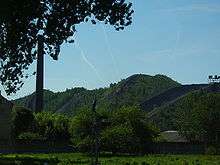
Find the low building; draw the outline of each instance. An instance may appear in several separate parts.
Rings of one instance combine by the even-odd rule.
[[[180,135],[178,131],[172,130],[168,131],[165,131],[161,133],[162,136],[166,142],[187,142],[186,138]]]
[[[0,141],[5,140],[7,141],[10,140],[11,134],[11,121],[12,113],[13,103],[9,101],[2,96],[1,97],[1,92],[0,95]]]

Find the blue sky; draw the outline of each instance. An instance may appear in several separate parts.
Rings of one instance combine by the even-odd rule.
[[[61,53],[58,61],[53,61],[50,57],[46,56],[45,69],[45,88],[54,91],[61,91],[67,88],[77,87],[81,86],[90,89],[108,86],[110,83],[117,82],[133,74],[142,73],[152,75],[159,74],[163,74],[168,76],[183,84],[202,83],[206,83],[208,74],[219,74],[220,52],[220,0],[129,0],[134,3],[134,7],[135,12],[132,25],[123,31],[118,32],[111,27],[100,24],[95,25],[87,24],[82,24],[77,27],[76,44],[66,44],[62,46]],[[32,93],[35,89],[35,78],[34,76],[26,80],[22,89],[17,94],[7,97],[11,99],[17,98]],[[36,67],[34,63],[31,70]],[[3,90],[2,95],[6,96]]]

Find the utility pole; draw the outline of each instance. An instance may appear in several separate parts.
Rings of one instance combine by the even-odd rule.
[[[43,35],[38,35],[38,42],[37,63],[37,67],[36,84],[36,95],[35,108],[35,112],[42,112],[43,108],[43,90],[44,74],[44,39]]]
[[[90,164],[95,165],[99,165],[99,160],[98,162],[99,154],[99,146],[98,131],[98,122],[97,117],[96,106],[97,102],[96,97],[93,103],[92,109],[93,115],[93,125],[92,129],[93,129],[92,131],[94,140],[92,146],[92,163]]]

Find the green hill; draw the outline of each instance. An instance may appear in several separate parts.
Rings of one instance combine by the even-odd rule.
[[[152,76],[141,74],[137,74],[124,79],[119,82],[114,84],[110,84],[110,86],[106,88],[95,89],[93,90],[88,90],[84,88],[78,88],[68,89],[63,92],[59,92],[55,93],[47,90],[45,90],[44,95],[44,110],[49,111],[58,112],[68,114],[74,114],[79,110],[84,107],[91,107],[94,98],[96,97],[98,101],[98,107],[107,109],[111,110],[122,106],[133,105],[139,105],[144,101],[162,93],[167,90],[173,88],[180,86],[179,83],[163,75],[158,75]],[[34,110],[34,92],[33,94],[14,101],[17,105],[21,105],[30,108]]]
[[[101,109],[112,110],[125,106],[140,105],[141,109],[147,111],[149,119],[159,128],[163,131],[170,130],[176,130],[176,119],[177,114],[182,113],[178,111],[181,107],[187,106],[184,104],[188,100],[195,97],[195,101],[200,99],[204,93],[220,93],[220,85],[218,84],[208,85],[210,84],[204,84],[182,85],[171,79],[163,75],[158,75],[152,76],[140,74],[136,74],[120,81],[120,82],[112,84],[111,83],[109,87],[91,90],[88,90],[84,88],[77,88],[67,89],[66,91],[54,93],[54,92],[45,89],[44,96],[44,110],[49,111],[71,115],[73,115],[83,108],[91,108],[95,96],[98,100],[97,107]],[[30,108],[34,111],[34,106],[35,98],[33,94],[20,99],[14,101],[17,105],[21,105]],[[196,93],[200,93],[199,95]]]
[[[145,101],[141,103],[141,109],[142,109],[149,112],[153,110],[154,108],[166,105],[176,101],[178,99],[193,91],[195,91],[207,88],[208,86],[209,88],[209,84],[193,84],[189,85],[182,85],[169,89],[162,93],[156,96],[146,100]]]
[[[54,92],[48,90],[44,90],[44,111],[48,111],[66,113],[71,113],[78,110],[78,109],[91,104],[93,99],[92,91],[84,89],[85,88],[75,88],[71,89],[67,89],[66,91],[62,92],[58,92],[54,93]],[[35,102],[35,93],[31,94],[31,95],[15,100],[15,104],[29,108],[33,110],[35,110],[35,106],[34,108]]]
[[[148,116],[151,121],[159,128],[162,130],[160,131],[173,130],[177,130],[177,125],[176,125],[178,118],[177,120],[178,115],[185,113],[194,107],[194,104],[201,100],[205,97],[209,97],[209,94],[215,94],[220,96],[220,84],[211,84],[213,85],[208,85],[204,88],[198,89],[200,90],[195,90],[192,92],[190,92],[183,96],[178,98],[175,100],[169,103],[163,104],[162,106],[154,108],[154,109],[150,111]]]
[[[158,75],[152,76],[140,74],[136,74],[136,75],[131,76],[124,80],[123,80],[117,84],[112,85],[109,89],[105,94],[104,100],[105,100],[112,106],[134,105],[138,105],[145,100],[149,99],[171,88],[172,88],[176,87],[181,85],[180,84],[173,80],[163,75]]]

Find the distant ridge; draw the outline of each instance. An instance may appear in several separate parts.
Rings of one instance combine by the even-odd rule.
[[[185,105],[183,100],[187,100],[189,96],[195,94],[199,93],[198,98],[210,93],[215,94],[216,94],[220,93],[220,86],[219,82],[214,84],[207,84],[193,85],[185,86],[182,88],[186,88],[188,92],[184,94],[180,92],[182,95],[171,101],[170,102],[169,97],[168,95],[168,99],[164,99],[166,100],[166,102],[164,101],[160,106],[161,101],[158,101],[158,104],[154,107],[152,108],[153,103],[155,100],[159,100],[168,92],[172,97],[172,91],[171,94],[168,89],[168,91],[149,100],[144,103],[147,104],[148,102],[148,108],[152,109],[149,111],[149,109],[144,109],[148,111],[148,118],[162,131],[173,130],[177,129],[176,126],[176,113],[178,110],[178,108],[181,104],[181,106]],[[181,90],[179,91],[183,91],[180,86],[179,90],[180,88]]]
[[[141,74],[135,74],[117,83],[112,84],[111,83],[109,87],[91,90],[88,90],[84,88],[77,88],[67,89],[66,91],[60,92],[55,93],[45,89],[44,96],[44,111],[51,111],[56,113],[60,113],[68,115],[74,115],[84,108],[91,108],[95,96],[98,100],[97,104],[97,108],[108,110],[116,110],[120,107],[125,106],[140,106],[140,108],[148,113],[148,119],[156,125],[162,131],[171,130],[175,130],[175,117],[176,105],[190,93],[199,91],[206,92],[220,92],[220,84],[200,84],[182,85],[168,77],[163,75],[158,75],[152,76]],[[21,105],[34,110],[34,93],[30,95],[19,99],[14,101],[16,105]]]
[[[44,111],[50,111],[57,112],[67,114],[74,114],[81,109],[86,107],[90,107],[95,96],[98,100],[98,107],[103,108],[108,110],[115,109],[122,106],[139,105],[144,101],[160,94],[169,89],[174,88],[180,86],[179,83],[166,76],[162,75],[157,75],[153,76],[141,74],[136,74],[124,79],[117,83],[111,84],[110,83],[110,87],[91,90],[88,90],[84,88],[76,88],[68,89],[63,92],[59,92],[55,93],[45,89],[44,96]],[[34,110],[34,93],[30,95],[16,100],[14,101],[17,105],[21,105],[29,108]]]
[[[184,96],[185,95],[190,92],[197,90],[203,89],[208,87],[210,85],[208,84],[194,84],[190,85],[183,85],[176,87],[170,89],[158,95],[147,100],[140,104],[142,109],[148,111],[150,111],[157,107],[159,107],[163,105],[168,103],[173,102],[180,97]]]

